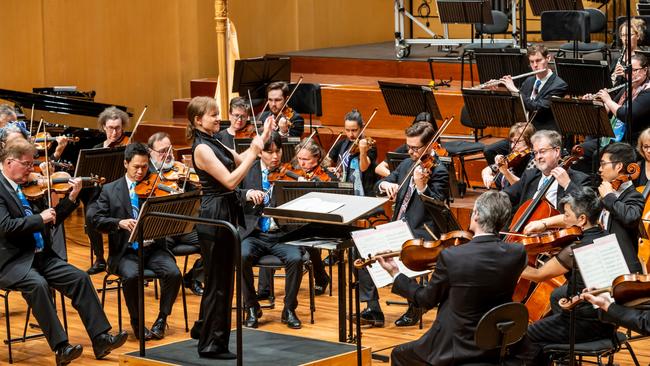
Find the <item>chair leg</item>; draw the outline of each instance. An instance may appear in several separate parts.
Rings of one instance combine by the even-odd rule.
[[[640,365],[634,351],[633,350],[629,342],[628,343],[626,340],[625,345],[633,361],[636,366],[640,366]]]
[[[181,287],[181,292],[183,305],[183,309],[185,325],[185,331],[189,333],[188,318],[187,308],[186,297],[186,292],[184,284],[182,282]],[[187,272],[188,258],[190,256],[185,256],[184,266],[183,271],[183,279]]]
[[[62,292],[60,293],[61,299],[61,308],[63,321],[65,333],[68,334],[68,326],[66,308],[65,301],[65,297],[63,293]]]
[[[306,264],[308,271],[309,281],[309,285],[310,307],[310,323],[314,325],[314,313],[316,309],[315,308],[315,298],[314,279],[313,266],[311,262],[307,262]]]
[[[328,267],[329,277],[329,295],[331,298],[333,291],[332,293],[332,288],[333,274],[332,276],[333,268],[332,262],[330,259]],[[343,260],[342,255],[342,253],[337,252],[337,257],[340,256],[339,260]],[[331,256],[333,252],[332,250],[328,250],[328,255],[331,259]],[[312,265],[312,273],[313,271],[313,263]]]
[[[120,333],[122,330],[122,304],[121,297],[122,291],[121,284],[121,280],[117,280],[117,290],[118,310],[118,327]]]
[[[28,305],[27,310],[25,322],[23,332],[22,341],[25,342],[27,335],[27,331],[29,326],[29,322],[31,317],[31,309],[32,309],[30,305]]]
[[[8,298],[9,294],[9,291],[6,291],[4,297],[5,307],[6,327],[7,339],[5,342],[7,343],[9,356],[9,363],[11,364],[13,363],[11,338],[10,323],[9,302]]]
[[[154,291],[155,299],[158,300],[159,300],[158,283],[157,279],[155,277],[153,280],[154,287]]]
[[[269,307],[270,309],[274,309],[275,307],[275,297],[274,286],[275,272],[275,268],[273,268],[273,275],[272,275],[270,280],[269,287],[270,292],[269,299],[270,304]]]
[[[102,293],[101,299],[101,303],[102,309],[104,309],[105,299],[106,289],[107,285],[107,281],[109,274],[106,274],[104,277],[102,287],[102,289],[101,293]]]

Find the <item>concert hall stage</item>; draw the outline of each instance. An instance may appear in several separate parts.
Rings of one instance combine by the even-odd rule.
[[[332,342],[264,331],[251,329],[243,329],[243,342],[244,354],[243,365],[303,365],[318,366],[351,365],[356,364],[356,345],[352,344]],[[120,356],[120,365],[136,365],[140,366],[149,365],[185,365],[189,366],[210,365],[236,365],[236,360],[216,360],[199,358],[197,352],[197,340],[189,339],[147,349],[146,357],[142,358],[137,351]],[[364,346],[362,350],[363,360],[362,365],[371,365],[370,348]],[[236,331],[232,332],[230,339],[230,350],[235,351]]]

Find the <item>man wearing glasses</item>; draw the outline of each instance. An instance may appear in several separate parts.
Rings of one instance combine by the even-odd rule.
[[[230,126],[226,129],[222,130],[216,134],[216,138],[226,146],[234,150],[234,140],[237,132],[246,126],[248,120],[250,115],[250,106],[243,97],[235,97],[230,101],[229,108],[229,114]]]

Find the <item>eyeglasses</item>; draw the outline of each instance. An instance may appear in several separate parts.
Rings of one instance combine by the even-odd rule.
[[[640,72],[641,70],[645,70],[645,68],[643,67],[641,68],[633,68],[632,71],[634,73]]]
[[[12,158],[9,160],[11,160],[15,161],[19,163],[25,168],[29,168],[33,167],[34,163],[32,159],[32,161],[24,160],[25,161]]]
[[[650,150],[650,145],[642,145],[642,150]]]
[[[408,150],[410,150],[416,152],[420,150],[425,147],[423,145],[421,146],[413,146],[407,145]]]
[[[543,155],[545,155],[548,151],[559,148],[557,147],[550,147],[548,148],[543,148],[536,151],[532,150],[534,151],[532,152],[534,156]]]
[[[247,115],[241,115],[235,114],[231,114],[231,116],[232,116],[234,120],[245,120],[247,117]]]
[[[614,161],[608,162],[604,161],[600,161],[599,165],[601,166],[599,167],[602,167],[608,164],[615,164],[619,163],[618,161]]]
[[[166,154],[169,149],[168,146],[167,148],[159,149],[161,150],[157,150],[149,149],[153,152],[160,154]]]
[[[118,131],[122,130],[122,127],[120,126],[104,126],[104,129],[108,131]]]

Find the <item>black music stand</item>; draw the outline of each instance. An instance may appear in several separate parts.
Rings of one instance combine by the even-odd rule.
[[[420,194],[420,198],[424,204],[425,209],[434,222],[439,233],[445,233],[457,230],[462,230],[460,225],[448,206],[444,202],[425,195]]]
[[[415,117],[422,112],[427,112],[436,120],[443,120],[432,89],[430,86],[395,83],[382,81],[378,81],[378,83],[390,114],[395,115]],[[437,130],[437,125],[433,124],[435,130]]]
[[[105,183],[109,183],[123,177],[125,173],[124,160],[124,156],[125,146],[111,148],[85,149],[80,150],[78,157],[74,176],[91,176],[96,175],[105,179]]]
[[[576,96],[581,96],[588,93],[595,93],[602,89],[611,87],[612,86],[608,63],[604,60],[592,60],[561,58],[555,58],[557,75],[568,84],[567,95]]]
[[[484,83],[493,79],[499,79],[506,75],[519,75],[530,71],[526,50],[518,48],[504,48],[502,49],[477,49],[473,50],[478,72],[479,82]],[[472,63],[470,58],[470,78],[473,87],[473,71],[471,67]],[[525,79],[514,80],[515,85],[519,87]]]
[[[282,137],[282,157],[281,162],[286,163],[291,161],[295,155],[295,146],[300,143],[300,137]],[[235,138],[234,143],[235,151],[240,154],[247,150],[250,146],[252,139],[248,138]]]
[[[400,165],[403,160],[410,158],[410,155],[407,153],[387,152],[387,160],[389,167],[389,171],[393,171]]]
[[[492,5],[491,0],[437,0],[437,4],[440,20],[442,24],[458,23],[471,24],[470,36],[472,44],[474,37],[474,24],[478,23],[483,24],[495,24],[491,13]],[[481,49],[483,46],[483,38],[481,35]]]
[[[584,8],[582,0],[529,0],[529,3],[534,16],[541,16],[541,13],[546,11],[565,10],[583,10]]]
[[[519,93],[513,93],[509,91],[477,89],[462,89],[463,98],[471,121],[479,128],[494,127],[500,127],[507,128],[518,122],[527,122],[527,116],[523,102],[522,97]]]
[[[309,114],[309,118],[310,134],[313,129],[312,120],[313,115],[322,116],[322,100],[320,84],[301,83],[291,99],[287,105],[295,111],[302,114]],[[291,92],[296,88],[296,84],[293,83],[288,85]]]
[[[291,78],[291,65],[290,58],[286,57],[281,57],[265,56],[263,57],[235,60],[235,68],[233,78],[233,87],[232,91],[239,93],[239,95],[246,96],[250,90],[251,98],[258,99],[266,99],[265,87],[269,84],[276,81],[283,81],[288,82]]]

